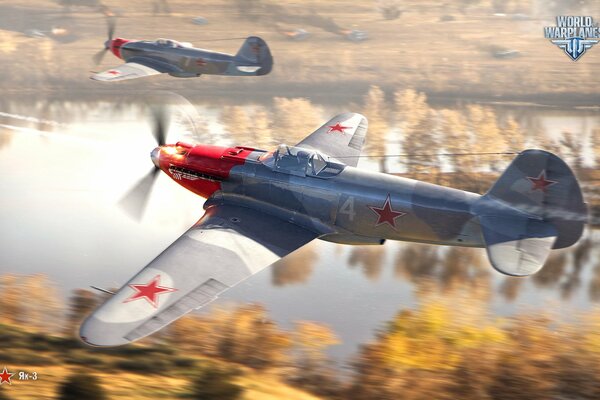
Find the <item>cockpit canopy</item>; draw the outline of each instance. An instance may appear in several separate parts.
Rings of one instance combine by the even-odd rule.
[[[345,166],[338,162],[334,162],[328,157],[323,155],[316,151],[299,147],[290,147],[282,143],[269,159],[263,162],[275,171],[298,176],[313,176],[323,178],[331,177],[340,173]]]
[[[160,38],[155,41],[156,44],[166,47],[176,48],[187,47],[192,47],[191,43],[184,42],[180,42],[170,39]]]

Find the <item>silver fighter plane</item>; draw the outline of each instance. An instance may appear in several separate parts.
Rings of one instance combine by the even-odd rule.
[[[161,170],[188,190],[206,198],[204,216],[192,227],[137,274],[86,319],[80,330],[81,339],[94,346],[118,346],[143,338],[193,310],[212,302],[221,293],[315,239],[345,244],[381,245],[388,239],[436,244],[485,248],[492,266],[501,273],[516,276],[531,275],[542,268],[551,250],[571,246],[580,239],[587,217],[587,211],[578,182],[569,167],[557,156],[542,150],[526,150],[519,154],[486,194],[481,195],[382,173],[365,171],[356,167],[367,133],[367,121],[361,114],[345,113],[335,117],[299,143],[290,146],[281,144],[275,151],[265,151],[247,147],[222,147],[180,143],[164,145],[164,123],[158,123],[154,134],[159,144],[150,155],[156,169],[148,176],[153,180]]]
[[[265,41],[258,37],[251,36],[247,38],[236,55],[233,55],[195,48],[189,43],[166,39],[159,39],[152,41],[143,40],[139,41],[130,40],[117,37],[113,39],[114,29],[114,23],[109,22],[108,39],[104,45],[104,49],[100,50],[94,57],[96,64],[100,63],[105,53],[110,51],[116,56],[124,60],[124,64],[93,75],[91,79],[101,81],[119,81],[166,73],[172,76],[182,78],[197,77],[204,74],[216,75],[249,76],[266,75],[271,71],[273,64],[273,58]]]

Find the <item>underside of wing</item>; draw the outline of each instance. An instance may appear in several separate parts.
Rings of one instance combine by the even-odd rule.
[[[201,220],[130,280],[116,293],[87,318],[81,328],[80,335],[86,343],[97,346],[115,346],[125,344],[146,336],[186,314],[211,302],[221,293],[263,269],[317,237],[315,233],[283,220],[245,207],[221,205],[210,207]]]
[[[99,81],[118,81],[138,78],[160,74],[161,72],[148,66],[135,62],[128,62],[119,66],[100,73],[95,74],[90,77],[91,79]]]
[[[366,118],[360,114],[354,113],[344,113],[335,117],[314,132],[299,143],[297,146],[317,150],[350,166],[357,166],[360,154],[365,142],[368,127],[368,123]]]

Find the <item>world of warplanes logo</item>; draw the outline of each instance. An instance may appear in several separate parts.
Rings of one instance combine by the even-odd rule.
[[[586,51],[599,42],[600,36],[600,31],[598,25],[591,16],[557,16],[556,19],[557,26],[552,26],[544,27],[544,32],[545,38],[550,39],[552,43],[563,49],[566,54],[574,61],[577,61]]]

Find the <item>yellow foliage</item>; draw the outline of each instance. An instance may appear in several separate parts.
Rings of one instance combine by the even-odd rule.
[[[376,352],[383,362],[394,368],[416,368],[428,370],[437,370],[452,369],[461,362],[464,350],[494,343],[500,343],[506,341],[506,337],[501,329],[484,320],[475,320],[472,315],[463,314],[460,302],[450,305],[442,301],[435,301],[424,305],[418,312],[400,312],[381,336],[379,343],[375,346]]]

